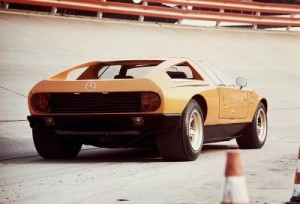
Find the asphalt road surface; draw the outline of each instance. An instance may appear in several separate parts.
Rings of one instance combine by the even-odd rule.
[[[268,115],[269,121],[269,130],[266,145],[260,150],[242,150],[241,156],[250,197],[252,203],[282,203],[289,200],[292,194],[295,170],[300,140],[300,33],[286,32],[239,30],[185,27],[154,24],[145,24],[65,17],[11,13],[2,11],[0,13],[0,203],[206,203],[216,203],[220,201],[221,187],[224,177],[225,154],[227,150],[238,149],[234,141],[206,145],[199,158],[193,162],[163,162],[155,151],[139,149],[119,149],[115,150],[84,147],[77,159],[60,161],[46,161],[36,154],[31,137],[31,131],[25,117],[28,115],[27,94],[34,84],[64,68],[88,61],[112,58],[184,56],[202,59],[234,77],[242,76],[248,79],[248,87],[254,88],[268,98],[270,106]]]

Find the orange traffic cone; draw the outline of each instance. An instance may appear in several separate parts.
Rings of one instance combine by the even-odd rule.
[[[221,204],[249,204],[250,202],[248,193],[245,179],[243,175],[243,171],[240,160],[240,153],[237,151],[230,151],[228,152],[227,153],[227,159],[225,173],[225,180],[222,193],[222,199]]]
[[[296,170],[295,177],[293,193],[292,198],[291,197],[290,202],[286,202],[289,204],[294,204],[298,203],[299,204],[300,202],[300,147],[299,149],[298,158]]]

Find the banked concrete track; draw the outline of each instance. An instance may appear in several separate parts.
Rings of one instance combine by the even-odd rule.
[[[0,11],[0,160],[0,203],[12,202],[23,203],[117,203],[123,201],[131,203],[218,203],[223,176],[226,149],[237,149],[235,141],[212,145],[207,145],[196,162],[180,163],[162,162],[155,153],[144,150],[125,150],[87,149],[81,152],[77,159],[70,161],[46,161],[37,156],[31,140],[31,131],[26,120],[27,112],[27,95],[32,86],[40,80],[64,68],[87,61],[111,58],[160,57],[182,56],[202,59],[217,67],[233,77],[242,76],[248,79],[248,86],[257,90],[268,98],[270,106],[269,117],[269,130],[268,141],[262,150],[242,150],[242,157],[252,203],[281,203],[291,198],[294,176],[294,172],[300,139],[300,57],[300,33],[200,28],[150,24],[144,24],[99,20],[11,13]]]

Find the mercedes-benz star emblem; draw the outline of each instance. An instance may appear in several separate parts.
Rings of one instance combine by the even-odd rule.
[[[85,89],[90,92],[91,91],[93,91],[96,87],[96,83],[94,82],[89,82],[85,85]]]

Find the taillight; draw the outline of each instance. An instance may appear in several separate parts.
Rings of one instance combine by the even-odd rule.
[[[154,111],[158,109],[161,103],[161,101],[159,95],[155,93],[151,92],[146,92],[141,94],[141,109],[143,112],[147,112]]]
[[[34,94],[31,98],[31,102],[33,109],[39,112],[45,112],[49,111],[50,105],[49,96],[46,94],[36,93],[38,94]]]

